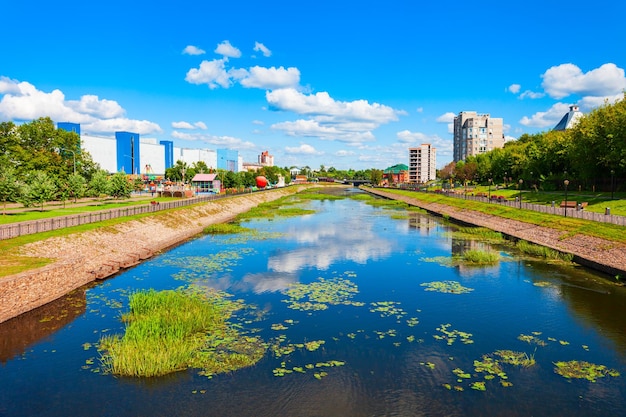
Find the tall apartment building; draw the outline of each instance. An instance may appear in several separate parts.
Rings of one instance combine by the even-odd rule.
[[[503,118],[493,118],[488,114],[478,114],[472,111],[464,111],[454,118],[453,147],[453,160],[456,162],[464,160],[469,156],[484,153],[504,146],[505,140],[503,133]]]
[[[423,144],[419,147],[415,147],[409,148],[409,183],[424,183],[428,181],[436,179],[436,149],[429,144]]]

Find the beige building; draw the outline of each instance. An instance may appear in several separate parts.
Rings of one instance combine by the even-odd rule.
[[[488,114],[478,114],[472,111],[460,112],[454,119],[454,124],[453,141],[454,145],[453,154],[453,160],[456,162],[464,160],[469,156],[485,153],[497,148],[503,148],[505,141],[503,130],[503,118],[493,118]]]
[[[436,179],[436,149],[429,144],[423,144],[419,147],[415,147],[409,148],[409,183],[423,183]]]

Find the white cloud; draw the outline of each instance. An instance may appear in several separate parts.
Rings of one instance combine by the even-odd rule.
[[[227,62],[227,58],[222,59],[218,59],[211,61],[206,60],[202,61],[199,68],[193,68],[188,71],[184,80],[195,85],[203,84],[207,84],[211,90],[220,87],[229,88],[231,84],[230,74],[225,68],[225,63]]]
[[[340,150],[336,152],[335,151],[335,155],[341,157],[355,156],[355,152],[346,150]]]
[[[94,95],[84,95],[78,100],[66,100],[65,96],[62,91],[56,89],[51,92],[44,92],[39,90],[33,85],[27,82],[21,82],[4,77],[0,77],[0,120],[32,120],[42,117],[49,117],[55,121],[66,121],[81,124],[82,131],[93,133],[112,133],[116,131],[131,131],[143,134],[159,133],[163,131],[158,124],[145,120],[134,120],[123,117],[125,111],[116,101],[101,99]]]
[[[172,138],[188,141],[199,141],[223,148],[241,150],[252,150],[257,148],[252,142],[229,136],[217,136],[201,133],[190,133],[176,131],[172,132]]]
[[[110,133],[120,131],[128,131],[143,134],[161,133],[163,131],[158,124],[145,120],[134,120],[122,118],[117,118],[113,119],[105,119],[81,124],[81,130],[86,132],[101,133]]]
[[[262,52],[265,57],[267,57],[271,56],[272,52],[263,44],[258,42],[255,42],[254,52],[255,51],[259,52],[258,51]]]
[[[584,110],[590,110],[597,107],[604,105],[606,103],[612,104],[624,98],[624,94],[620,93],[612,96],[600,97],[591,97],[593,96],[583,97],[578,103],[579,107]]]
[[[243,86],[249,88],[256,88],[273,90],[274,89],[293,88],[297,87],[300,81],[300,72],[297,68],[291,67],[287,69],[283,67],[275,68],[276,67],[267,68],[258,66],[254,66],[247,71],[241,71],[238,76],[241,78],[240,83]]]
[[[190,129],[188,130],[194,129],[194,127],[191,123],[183,121],[179,121],[181,122],[172,122],[171,126],[175,129]]]
[[[189,45],[185,47],[182,53],[184,54],[191,55],[201,55],[205,54],[205,51],[197,47],[192,45]]]
[[[320,124],[317,120],[300,120],[294,121],[288,121],[275,124],[271,126],[272,129],[282,131],[290,136],[307,137],[316,137],[322,140],[335,140],[343,142],[361,143],[375,140],[374,135],[368,131],[358,131],[346,129],[341,125],[333,126]]]
[[[88,114],[100,118],[106,118],[106,119],[119,117],[124,114],[123,108],[115,101],[105,99],[101,100],[95,95],[83,95],[79,101],[67,101],[67,106],[79,113]]]
[[[453,123],[456,116],[456,114],[451,112],[447,112],[440,116],[436,119],[436,122],[441,123]]]
[[[299,147],[285,147],[285,151],[287,154],[308,155],[319,155],[323,154],[323,152],[317,151],[312,145],[302,143]]]
[[[519,96],[520,99],[528,98],[533,99],[537,99],[545,97],[545,93],[538,92],[534,92],[530,90],[527,90],[522,93]]]
[[[521,89],[521,85],[519,84],[511,84],[507,89],[507,91],[512,92],[510,93],[517,94]]]
[[[260,120],[253,120],[252,123],[256,125],[264,125],[264,122]]]
[[[403,130],[396,134],[400,142],[409,144],[413,144],[417,143],[419,144],[423,143],[427,143],[428,139],[428,135],[418,132],[411,132],[408,130]]]
[[[241,51],[235,47],[231,45],[229,41],[227,40],[226,40],[219,44],[218,45],[214,52],[223,56],[233,58],[239,58],[241,55]]]
[[[544,112],[538,112],[529,118],[525,116],[519,121],[520,124],[531,127],[543,128],[556,125],[561,119],[565,114],[569,112],[569,105],[564,103],[559,102],[553,105],[548,111]]]
[[[377,124],[381,124],[398,120],[398,115],[406,113],[387,106],[376,103],[371,104],[365,100],[357,100],[350,102],[335,101],[327,92],[323,92],[307,95],[290,88],[266,92],[266,98],[269,104],[275,109],[286,111],[291,111],[300,114],[318,116],[327,116],[331,117],[335,120],[365,121]]]
[[[416,109],[417,113],[423,113],[423,109],[424,111],[423,107],[420,107]]]
[[[542,87],[552,98],[559,99],[575,94],[583,96],[591,96],[596,97],[613,96],[623,91],[626,87],[626,79],[624,69],[618,67],[612,63],[603,64],[603,65],[584,74],[577,65],[569,63],[550,67],[541,77],[543,78]]]

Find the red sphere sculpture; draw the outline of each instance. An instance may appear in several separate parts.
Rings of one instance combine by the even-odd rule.
[[[258,188],[265,188],[268,184],[268,183],[267,179],[263,176],[257,176],[256,179],[256,184]]]

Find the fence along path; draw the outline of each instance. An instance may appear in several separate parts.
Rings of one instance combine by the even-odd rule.
[[[45,232],[118,218],[154,212],[158,211],[186,206],[199,203],[211,201],[229,196],[233,196],[233,194],[216,195],[212,195],[193,197],[174,201],[155,204],[150,203],[121,208],[103,210],[72,215],[53,217],[45,219],[12,223],[4,225],[0,225],[0,240],[4,240],[26,235]]]
[[[522,202],[510,200],[490,200],[485,196],[473,196],[460,194],[446,193],[445,195],[449,197],[470,200],[474,201],[499,205],[503,205],[514,208],[519,208],[544,213],[570,217],[599,222],[610,223],[622,226],[626,226],[626,216],[612,215],[606,210],[605,214],[587,211],[573,207],[565,208],[558,206],[552,206]]]

